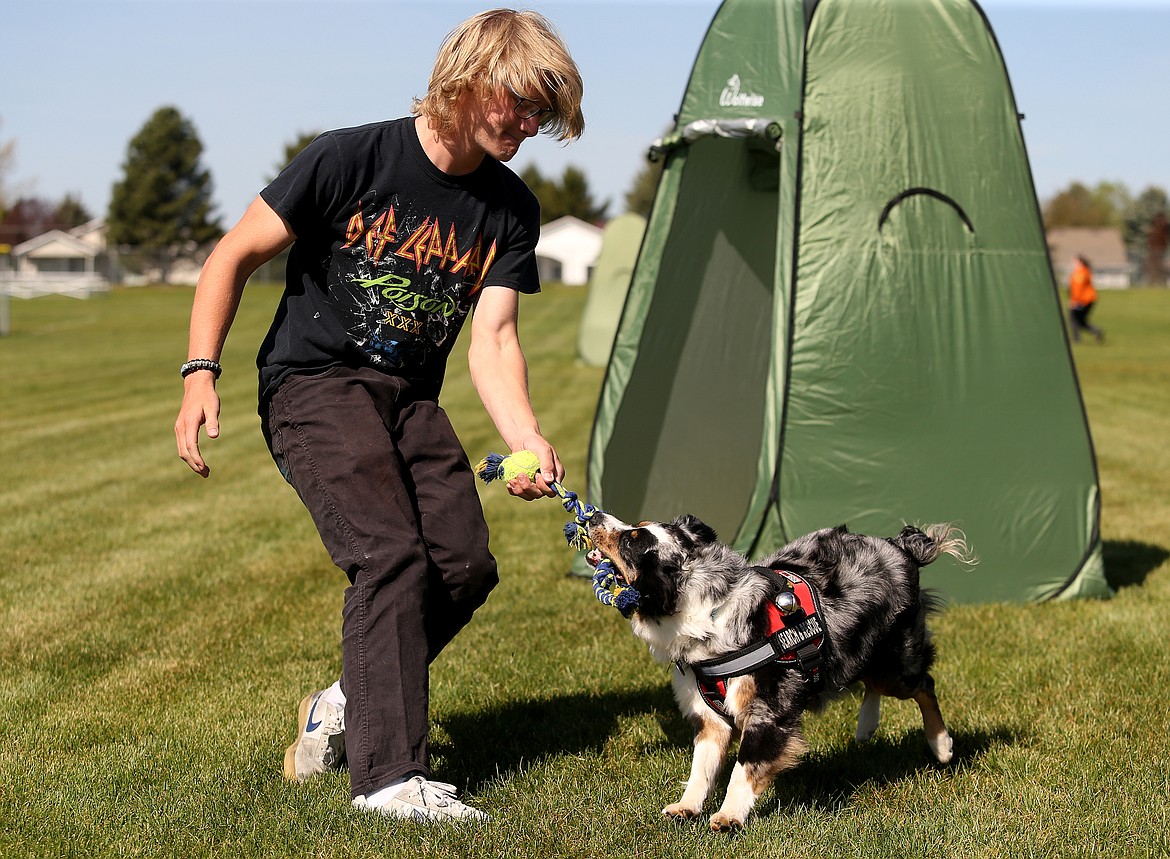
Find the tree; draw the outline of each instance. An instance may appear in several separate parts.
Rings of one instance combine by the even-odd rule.
[[[1050,199],[1043,209],[1043,220],[1046,228],[1059,227],[1120,227],[1123,213],[1130,202],[1130,195],[1122,183],[1101,182],[1092,191],[1079,181],[1074,183]]]
[[[1131,204],[1124,213],[1123,235],[1126,246],[1132,257],[1143,260],[1143,281],[1153,285],[1163,285],[1166,281],[1165,264],[1164,260],[1167,248],[1167,222],[1170,217],[1170,198],[1162,188],[1150,185]]]
[[[1153,217],[1147,237],[1147,250],[1145,258],[1144,275],[1146,284],[1163,286],[1167,283],[1166,260],[1167,249],[1170,244],[1170,219],[1165,212],[1159,212]]]
[[[35,197],[20,197],[12,203],[5,213],[0,228],[0,243],[14,246],[60,226],[55,217],[55,208],[53,204],[43,199]]]
[[[552,219],[547,216],[548,209],[555,194],[555,183],[546,178],[535,164],[530,164],[520,173],[520,177],[537,198],[541,205],[541,216],[542,224]]]
[[[573,216],[589,223],[605,220],[608,210],[608,202],[600,205],[596,204],[588,188],[588,182],[583,171],[571,164],[566,167],[559,182],[545,178],[535,165],[531,164],[521,172],[520,176],[540,201],[542,225],[565,216]]]
[[[586,176],[582,170],[572,165],[567,165],[562,175],[559,190],[559,202],[563,215],[574,216],[588,223],[595,223],[606,218],[609,206],[608,202],[597,204],[590,193]]]
[[[318,131],[310,131],[308,132],[299,132],[297,137],[284,145],[283,160],[274,165],[276,172],[266,180],[270,183],[286,166],[322,132]]]
[[[108,238],[113,245],[131,245],[131,251],[147,256],[157,265],[160,279],[165,283],[170,269],[178,258],[192,255],[202,245],[221,236],[224,230],[212,213],[210,173],[199,163],[203,147],[191,122],[183,117],[175,107],[159,108],[130,142],[124,166],[124,178],[114,186],[108,216]]]
[[[8,204],[8,190],[6,186],[5,177],[14,162],[15,144],[13,140],[0,144],[0,223],[4,222]]]
[[[284,144],[282,160],[274,164],[274,172],[265,179],[267,183],[272,182],[281,171],[317,137],[321,134],[320,130],[319,131],[299,132],[293,140]],[[282,278],[287,266],[287,261],[290,249],[286,248],[271,259],[262,264],[255,274],[255,281],[277,282]]]
[[[82,225],[92,220],[92,216],[81,201],[79,197],[75,197],[69,193],[58,203],[54,211],[54,219],[60,228],[68,230]]]
[[[661,177],[664,165],[664,159],[660,158],[654,161],[647,160],[635,178],[630,189],[626,194],[625,199],[627,212],[639,214],[648,218]]]
[[[40,197],[22,196],[14,201],[0,220],[0,243],[13,246],[53,230],[69,230],[90,220],[91,216],[78,199],[67,195],[61,201],[54,203]]]
[[[645,217],[649,216],[665,164],[665,157],[660,154],[655,160],[646,159],[641,170],[635,177],[630,189],[626,194],[625,199],[627,212],[639,214]],[[675,125],[671,124],[664,128],[660,137],[664,137],[672,133]]]

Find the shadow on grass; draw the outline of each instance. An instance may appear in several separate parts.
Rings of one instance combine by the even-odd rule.
[[[669,685],[600,694],[574,693],[541,700],[518,701],[484,711],[455,713],[440,720],[451,741],[431,748],[432,755],[441,754],[445,759],[444,772],[479,788],[488,781],[517,774],[522,767],[552,756],[599,752],[618,731],[620,719],[650,714],[657,718],[670,743],[689,747],[691,740],[690,728],[678,713]]]
[[[812,809],[827,813],[837,813],[847,807],[858,793],[909,779],[917,773],[930,770],[942,773],[974,765],[992,749],[1018,742],[1022,735],[1013,728],[1004,727],[990,731],[954,732],[955,756],[949,764],[938,764],[928,750],[921,730],[914,730],[897,737],[879,735],[865,745],[850,740],[849,745],[808,754],[798,767],[781,775],[775,783],[773,800],[759,807],[761,817],[801,809]]]
[[[451,742],[433,750],[446,758],[444,771],[477,791],[490,781],[515,775],[524,767],[552,756],[601,752],[608,740],[617,733],[621,718],[651,715],[659,722],[667,744],[688,750],[692,741],[691,728],[678,712],[668,685],[595,695],[585,693],[564,695],[547,700],[516,702],[489,711],[458,713],[441,720]],[[860,744],[850,739],[849,744],[810,752],[796,768],[781,775],[774,785],[774,798],[758,808],[764,816],[806,806],[831,813],[844,809],[859,791],[905,780],[924,770],[946,771],[973,765],[991,749],[1018,742],[1021,736],[1016,729],[1004,727],[996,729],[954,732],[955,758],[947,765],[938,764],[928,750],[921,730],[912,730],[899,737],[879,735],[870,743]],[[721,801],[730,763],[729,759],[708,804]]]
[[[1148,575],[1164,563],[1170,556],[1170,551],[1160,546],[1134,541],[1103,541],[1103,556],[1106,580],[1114,590],[1143,584]]]

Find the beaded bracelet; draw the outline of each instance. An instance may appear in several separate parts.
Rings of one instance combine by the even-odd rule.
[[[185,378],[192,373],[203,370],[209,371],[213,373],[215,379],[218,380],[222,372],[222,367],[218,362],[208,359],[192,359],[181,366],[180,371],[181,376]]]

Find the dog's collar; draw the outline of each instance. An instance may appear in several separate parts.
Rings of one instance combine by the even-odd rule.
[[[725,704],[726,679],[750,673],[771,663],[801,672],[807,682],[816,689],[823,685],[822,662],[827,635],[823,625],[819,597],[815,590],[804,578],[788,571],[757,567],[782,578],[784,587],[775,600],[768,601],[762,608],[767,615],[765,639],[726,655],[678,667],[691,669],[695,676],[699,692],[709,706],[726,719],[731,719]]]

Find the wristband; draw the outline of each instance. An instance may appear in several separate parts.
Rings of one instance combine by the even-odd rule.
[[[205,370],[212,372],[217,381],[222,372],[222,367],[218,362],[208,359],[192,359],[181,366],[180,370],[180,374],[184,379],[190,374],[198,371]]]

